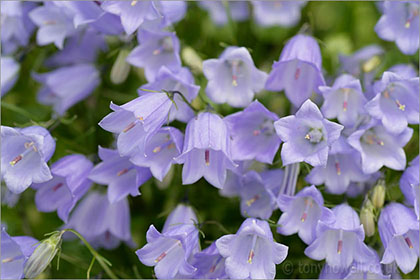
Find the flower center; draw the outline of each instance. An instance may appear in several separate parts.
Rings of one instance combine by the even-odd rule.
[[[168,36],[169,37],[164,37],[164,38],[160,40],[160,46],[156,49],[153,51],[153,55],[158,55],[162,53],[163,52],[171,52],[175,49],[173,49],[173,45],[172,38]]]
[[[258,136],[262,134],[269,136],[273,135],[274,130],[273,123],[271,120],[267,119],[265,119],[262,124],[260,124],[254,131],[253,129],[253,134],[254,136]]]
[[[412,21],[419,15],[418,7],[417,7],[414,5],[409,5],[408,10],[408,17],[404,25],[405,28],[410,28],[411,26]]]
[[[322,129],[312,129],[305,135],[305,139],[312,143],[318,143],[322,141],[323,139],[323,134],[321,130]]]
[[[25,151],[17,156],[11,161],[9,162],[11,166],[14,166],[19,162],[26,156],[32,152],[34,151],[36,152],[38,151],[35,145],[34,146],[34,142],[26,142],[25,144],[24,142]]]
[[[225,62],[230,69],[230,70],[232,74],[232,85],[235,87],[239,86],[238,85],[238,79],[241,75],[240,74],[240,68],[242,65],[242,61],[240,60],[236,60],[226,60]]]
[[[351,89],[349,88],[342,88],[341,91],[343,92],[344,98],[342,106],[343,111],[346,112],[348,108],[348,100],[349,94],[351,91]]]
[[[309,198],[305,198],[305,207],[303,213],[301,217],[301,222],[304,222],[306,219],[308,215],[308,210],[313,207],[313,201],[312,199],[308,197]]]
[[[337,245],[337,253],[340,254],[341,254],[341,253],[343,249],[343,230],[339,230],[339,239]]]
[[[260,195],[258,194],[255,195],[250,199],[246,201],[247,206],[250,206],[259,199],[260,199]]]
[[[362,139],[364,142],[370,145],[376,144],[380,146],[384,146],[384,142],[379,138],[375,135],[375,133],[371,131],[367,131],[363,136]]]
[[[175,147],[175,144],[171,141],[170,140],[169,136],[168,138],[169,138],[166,142],[159,146],[157,146],[153,149],[153,153],[158,153],[162,150],[166,148],[169,149],[171,149]]]
[[[131,2],[131,6],[135,6],[136,5],[138,1],[136,0],[134,0]]]
[[[394,101],[397,106],[399,110],[404,111],[405,111],[405,109],[406,105],[402,104],[399,100],[395,98],[391,95],[394,90],[395,90],[395,86],[394,85],[390,85],[383,91],[383,95],[386,99],[390,99]]]

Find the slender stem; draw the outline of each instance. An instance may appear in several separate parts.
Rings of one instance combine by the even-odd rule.
[[[90,273],[94,263],[96,259],[94,255],[87,271],[87,279],[90,279]]]
[[[225,10],[228,20],[229,25],[231,29],[232,35],[232,41],[234,45],[237,45],[236,34],[236,28],[234,20],[233,20],[229,1],[222,1],[224,6]]]
[[[170,91],[170,93],[177,94],[179,94],[185,103],[196,113],[198,112],[198,110],[192,106],[192,105],[181,92],[177,91]]]
[[[205,221],[201,224],[211,224],[216,225],[226,234],[230,234],[230,233],[223,225],[216,221],[208,220],[210,221]]]

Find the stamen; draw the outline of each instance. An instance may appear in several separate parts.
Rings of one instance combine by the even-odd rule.
[[[238,86],[237,80],[237,76],[236,75],[232,75],[232,85],[236,87],[237,86]]]
[[[164,252],[156,259],[155,260],[156,263],[162,260],[166,255],[166,253]]]
[[[27,142],[23,144],[26,150],[22,153],[17,156],[11,161],[9,162],[11,166],[13,166],[17,164],[20,161],[27,155],[31,152],[34,151],[36,152],[37,150],[36,145],[35,147],[34,142]]]
[[[306,134],[305,137],[305,139],[310,140],[311,138],[309,134]]]
[[[210,164],[210,152],[207,148],[205,151],[205,162],[206,166],[209,166]]]
[[[299,77],[301,72],[301,71],[300,67],[299,69],[298,67],[295,72],[294,78],[295,78],[296,81]]]
[[[135,6],[136,5],[138,1],[136,0],[134,0],[131,2],[131,6]]]
[[[335,166],[337,174],[338,175],[340,176],[341,174],[341,170],[340,165],[338,161],[336,161]]]
[[[153,149],[153,153],[157,153],[161,151],[161,147],[159,146],[158,146]]]
[[[14,166],[16,164],[21,160],[22,160],[23,156],[21,155],[19,155],[13,159],[10,163],[10,165]]]
[[[173,250],[178,246],[180,246],[181,248],[182,244],[181,241],[177,240],[169,249],[161,253],[158,257],[158,258],[155,259],[155,263],[157,263],[163,259],[165,257]]]
[[[213,273],[216,269],[218,265],[223,258],[220,256],[216,259],[215,263],[214,263],[211,267],[209,271],[211,273]]]
[[[343,249],[343,230],[340,230],[339,233],[339,240],[337,246],[337,253],[340,254],[341,254],[341,253]]]
[[[132,129],[138,122],[139,121],[143,122],[142,121],[144,120],[143,117],[137,117],[135,121],[131,122],[126,128],[124,128],[122,132],[124,132],[124,133]]]
[[[57,191],[59,188],[63,186],[63,183],[60,183],[56,185],[52,188],[53,191]]]
[[[57,23],[56,21],[52,20],[48,21],[44,21],[43,24],[46,25],[53,25]]]
[[[405,238],[404,239],[409,248],[412,249],[413,247],[413,245],[409,237],[405,236]]]
[[[384,146],[384,142],[378,138],[377,137],[377,136],[373,134],[369,134],[364,137],[365,141],[366,142],[371,145],[375,143],[378,145],[383,146]]]
[[[239,61],[235,60],[234,60],[230,62],[232,71],[232,85],[236,87],[238,86],[238,73]]]
[[[344,97],[343,106],[343,111],[345,112],[347,111],[348,103],[348,96],[350,92],[350,89],[348,88],[343,88]]]
[[[117,173],[117,176],[120,176],[128,172],[130,170],[126,168],[125,168],[123,169]]]
[[[256,201],[260,198],[260,195],[256,194],[255,196],[250,199],[246,201],[247,206],[250,206]]]
[[[407,20],[404,26],[404,27],[408,29],[409,27],[410,29],[411,24],[409,20]]]
[[[159,49],[155,49],[153,52],[153,55],[157,55],[161,53],[162,49],[160,47]]]
[[[255,255],[254,249],[256,244],[257,236],[258,235],[254,235],[252,240],[252,244],[251,249],[248,256],[248,261],[246,261],[250,264],[252,264],[252,261]]]
[[[311,198],[305,198],[305,206],[304,211],[301,217],[301,222],[304,222],[306,219],[308,215],[308,210],[313,207],[313,202]]]
[[[396,99],[395,101],[397,105],[399,110],[404,111],[405,111],[405,105],[404,105],[399,102],[400,101]]]
[[[7,258],[3,260],[2,259],[2,263],[6,263],[10,262],[14,260],[14,258],[10,257],[8,258]]]
[[[253,133],[254,136],[257,136],[261,134],[261,130],[254,130]]]

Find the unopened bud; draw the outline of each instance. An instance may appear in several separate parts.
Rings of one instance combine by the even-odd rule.
[[[31,278],[31,279],[35,278],[45,270],[45,269],[51,262],[60,248],[62,236],[63,232],[57,232],[53,234],[48,238],[41,241],[41,242],[30,257],[24,267],[24,272],[25,278]]]
[[[130,66],[127,62],[126,59],[129,53],[129,51],[125,49],[124,49],[119,52],[119,53],[117,58],[111,70],[110,78],[112,83],[116,84],[120,84],[124,82],[128,76],[130,70]]]
[[[370,237],[374,235],[375,231],[375,219],[374,212],[373,214],[374,208],[372,202],[368,199],[366,199],[360,213],[360,220],[363,226],[366,236]]]
[[[381,179],[380,179],[374,187],[372,192],[371,199],[373,206],[377,209],[379,209],[383,207],[385,199],[385,195],[386,191],[385,186],[385,181]]]
[[[374,56],[362,64],[362,69],[365,73],[370,72],[380,65],[381,60],[380,59],[378,56]]]

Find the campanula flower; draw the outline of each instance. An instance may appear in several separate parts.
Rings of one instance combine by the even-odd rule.
[[[376,172],[383,166],[396,170],[404,170],[406,165],[406,156],[403,148],[408,142],[410,140],[413,133],[413,129],[407,127],[400,133],[395,135],[390,133],[381,125],[374,121],[373,121],[365,127],[361,128],[350,135],[347,140],[350,145],[360,153],[362,164],[362,169],[365,174],[370,174]]]
[[[187,3],[184,1],[153,1],[153,3],[158,15],[155,19],[146,19],[142,24],[140,28],[150,30],[160,30],[173,24],[183,19],[185,16],[187,9]]]
[[[290,235],[298,232],[299,237],[307,244],[311,244],[316,236],[316,227],[319,220],[323,221],[326,223],[333,223],[335,218],[331,210],[323,206],[324,202],[321,192],[313,185],[312,186],[306,187],[293,196],[281,194],[278,197],[277,202],[278,206],[283,213],[278,222],[277,232],[284,235]]]
[[[278,62],[274,62],[272,70],[265,85],[266,90],[277,91],[284,90],[287,97],[295,107],[299,107],[311,96],[314,91],[319,92],[318,87],[326,84],[321,70],[322,66],[322,61],[320,49],[315,39],[310,36],[299,34],[290,39],[287,43],[282,52]]]
[[[4,227],[1,232],[1,248],[2,252],[1,257],[1,279],[22,279],[24,276],[23,272],[24,270],[24,266],[26,262],[36,247],[37,240],[29,236],[17,236],[13,237],[9,236]]]
[[[110,250],[115,248],[123,241],[132,247],[133,243],[130,230],[130,211],[128,201],[126,198],[111,204],[106,195],[95,191],[96,192],[89,192],[77,206],[71,215],[68,223],[63,227],[74,229],[82,235],[89,242],[96,247],[102,247]]]
[[[398,47],[404,54],[411,55],[417,52],[419,45],[419,4],[414,1],[399,2],[389,1],[385,1],[383,5],[383,14],[376,25],[375,30],[380,38],[387,41],[395,41]]]
[[[208,80],[208,84],[206,88],[206,93],[213,102],[218,103],[227,103],[234,107],[244,107],[250,104],[255,94],[263,89],[267,76],[265,72],[258,70],[255,66],[251,56],[246,48],[242,47],[227,47],[218,59],[210,59],[203,62],[203,72]]]
[[[203,250],[194,254],[191,263],[197,270],[192,277],[195,279],[228,279],[225,268],[225,258],[221,256],[214,241],[210,246]]]
[[[306,1],[282,1],[279,0],[275,1],[252,1],[253,7],[253,11],[256,21],[259,25],[266,26],[278,25],[281,26],[290,27],[296,25],[300,21],[301,15],[301,11],[302,7],[306,4]]]
[[[330,224],[319,220],[316,230],[316,238],[305,250],[305,254],[312,259],[319,260],[326,259],[327,264],[331,266],[346,269],[356,260],[359,262],[366,262],[373,257],[373,254],[363,241],[365,237],[363,227],[360,223],[358,215],[348,204],[342,204],[332,208],[335,218],[335,222]]]
[[[378,222],[378,228],[381,239],[384,246],[385,250],[381,263],[388,264],[395,261],[403,273],[409,273],[415,269],[419,255],[419,224],[414,212],[410,209],[401,204],[393,202],[382,209]]]
[[[381,82],[376,84],[375,89],[376,95],[372,100],[367,103],[365,107],[368,112],[373,118],[381,120],[384,127],[390,132],[394,134],[398,134],[403,132],[407,126],[407,124],[419,124],[419,117],[420,113],[419,108],[420,104],[419,97],[419,77],[406,79],[401,77],[396,74],[389,72],[384,72]]]
[[[384,54],[383,48],[378,45],[369,45],[358,50],[350,55],[339,55],[340,65],[340,72],[349,74],[353,76],[363,80],[363,75],[373,71],[372,67],[375,68],[379,65],[380,60],[379,57]]]
[[[171,127],[163,127],[147,141],[145,149],[140,148],[134,152],[130,159],[131,162],[138,166],[151,168],[150,170],[154,177],[160,181],[163,181],[163,179],[169,171],[174,161],[173,159],[181,154],[183,146],[183,134],[178,129]]]
[[[419,176],[420,178],[419,169],[420,169],[419,156],[411,161],[409,165],[404,172],[400,179],[400,183],[399,185],[401,190],[405,197],[407,204],[414,206],[415,212],[420,221],[419,208],[420,198],[419,194],[420,188],[420,181]]]
[[[66,156],[55,162],[51,167],[52,179],[46,182],[38,184],[32,184],[31,187],[37,190],[35,197],[35,202],[38,210],[42,212],[50,212],[57,211],[58,216],[65,222],[67,222],[69,213],[74,207],[80,198],[84,195],[91,185],[91,181],[87,179],[88,175],[94,165],[84,155],[75,154],[73,155]]]
[[[388,69],[387,72],[391,72],[394,73],[400,77],[407,79],[414,78],[418,76],[416,69],[414,68],[412,64],[396,64]]]
[[[138,41],[140,45],[133,49],[127,58],[127,62],[137,67],[144,68],[146,78],[149,82],[153,82],[159,70],[163,65],[172,70],[178,70],[181,66],[181,62],[179,54],[180,50],[180,45],[179,40],[174,32],[160,31],[155,31],[140,29],[138,33]]]
[[[108,199],[110,203],[114,203],[120,201],[129,195],[136,196],[140,195],[139,187],[151,178],[151,174],[148,168],[137,167],[130,162],[128,157],[121,157],[118,152],[119,151],[99,147],[98,154],[102,162],[96,165],[89,174],[89,179],[99,184],[108,185]]]
[[[165,90],[168,91],[178,91],[190,102],[197,97],[200,87],[194,84],[194,78],[188,68],[183,67],[176,70],[169,70],[166,66],[162,66],[159,70],[154,81],[144,85],[138,90],[140,96],[148,93],[142,89],[148,90],[159,91]],[[172,107],[169,114],[169,121],[176,119],[180,121],[187,122],[194,116],[194,111],[187,105],[179,94],[175,94],[173,98],[174,102],[177,106]]]
[[[0,77],[1,91],[1,96],[2,96],[8,92],[14,85],[17,81],[20,69],[20,65],[11,57],[9,57],[1,56],[0,61],[1,59],[1,73]]]
[[[34,78],[44,86],[39,90],[37,98],[40,103],[47,105],[52,105],[54,110],[57,114],[62,115],[71,107],[91,94],[100,83],[99,71],[91,64],[86,64],[82,63],[71,66],[62,67],[50,72],[41,74],[34,74]]]
[[[9,189],[14,193],[21,193],[33,183],[41,183],[53,179],[50,170],[46,162],[51,158],[55,150],[55,143],[48,130],[42,127],[34,126],[23,128],[14,128],[5,126],[1,126],[1,176]]]
[[[249,16],[249,10],[248,3],[244,1],[228,1],[225,3],[221,1],[199,1],[198,3],[200,7],[201,7],[208,11],[213,22],[217,25],[223,25],[228,23],[228,18],[227,11],[224,5],[229,5],[229,8],[231,16],[234,21],[242,21],[246,20]]]
[[[175,207],[175,208],[169,215],[166,220],[163,227],[162,232],[163,233],[164,233],[179,225],[194,225],[198,223],[198,219],[192,207],[188,205],[181,203]]]
[[[182,177],[183,184],[191,184],[203,177],[212,185],[218,188],[222,188],[225,182],[227,169],[234,169],[236,165],[231,158],[231,143],[227,127],[223,119],[217,115],[208,112],[204,112],[189,121],[186,130],[184,145],[182,154],[175,159],[178,163],[183,164]]]
[[[274,241],[268,222],[252,218],[248,218],[242,224],[236,234],[231,234],[223,236],[216,241],[216,246],[222,256],[226,259],[225,263],[227,276],[233,279],[274,279],[276,273],[276,269],[275,265],[284,261],[288,252],[288,247]]]
[[[360,81],[352,76],[347,74],[343,74],[336,79],[332,87],[323,86],[319,88],[324,98],[324,102],[321,108],[323,115],[327,118],[332,119],[337,118],[339,122],[345,126],[351,127],[355,125],[359,115],[365,113],[364,105],[367,101],[363,94]]]
[[[294,115],[281,118],[274,123],[276,131],[283,143],[281,154],[283,165],[300,162],[304,161],[314,166],[326,166],[329,152],[331,146],[339,137],[343,126],[325,119],[316,105],[308,99]]]

